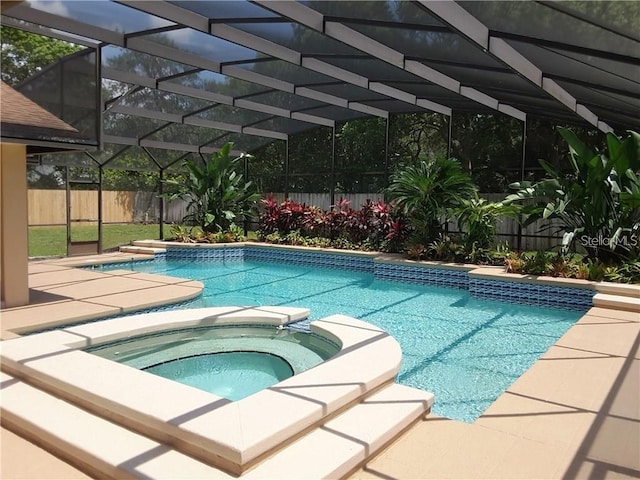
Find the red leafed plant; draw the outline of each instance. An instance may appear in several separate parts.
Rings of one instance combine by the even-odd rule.
[[[357,248],[397,252],[401,250],[409,232],[406,220],[396,207],[383,202],[367,200],[359,210],[353,209],[348,200],[342,198],[327,211],[315,206],[309,206],[289,199],[279,202],[272,196],[262,199],[263,208],[260,216],[259,237],[264,240],[268,237],[272,240],[277,236],[279,242],[287,243],[286,237],[295,238],[297,243],[307,238],[309,245],[330,242],[341,248],[347,245]],[[325,239],[319,243],[317,239]]]

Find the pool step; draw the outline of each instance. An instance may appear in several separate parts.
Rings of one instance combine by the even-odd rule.
[[[4,373],[0,373],[3,396],[0,401],[3,425],[30,440],[35,440],[46,449],[93,476],[116,478],[196,478],[225,479],[238,478],[188,456],[167,445],[150,439],[88,412]],[[250,479],[301,479],[340,478],[348,474],[388,444],[410,425],[429,413],[433,400],[432,394],[408,387],[393,384],[375,393],[341,414],[280,449],[240,477]]]
[[[163,253],[167,250],[163,248],[159,248],[140,246],[131,245],[129,246],[120,246],[119,249],[120,252],[129,253],[136,253],[141,254],[154,255],[157,253]]]
[[[609,309],[624,310],[632,312],[640,312],[640,286],[636,285],[605,282],[601,282],[596,284],[597,293],[593,296],[593,303],[594,307],[609,308]]]
[[[604,293],[596,293],[593,298],[593,303],[594,307],[599,307],[620,310],[624,310],[632,312],[640,312],[640,295],[636,296],[626,295],[616,295]]]
[[[230,479],[234,477],[181,453],[168,446],[140,435],[88,412],[2,372],[0,378],[2,393],[0,403],[3,426],[37,443],[55,455],[76,466],[90,475],[99,478],[133,479],[138,478],[191,478]]]
[[[391,384],[334,418],[328,421],[291,444],[278,451],[266,460],[244,474],[241,478],[252,479],[336,479],[346,476],[384,448],[411,425],[428,414],[433,402],[433,394],[398,384]]]

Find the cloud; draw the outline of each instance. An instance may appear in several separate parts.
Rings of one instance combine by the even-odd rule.
[[[68,9],[63,2],[59,0],[50,1],[34,0],[29,1],[29,6],[39,10],[65,17],[68,17],[69,13]]]

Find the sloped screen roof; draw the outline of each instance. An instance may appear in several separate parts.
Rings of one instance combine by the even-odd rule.
[[[534,115],[571,123],[588,124],[603,131],[640,128],[640,1],[279,1],[59,1],[27,1],[3,10],[2,24],[44,32],[101,50],[104,118],[103,143],[172,150],[182,154],[213,152],[232,139],[238,151],[247,151],[309,129],[368,116],[388,118],[389,114],[426,111],[449,115],[454,111],[500,113],[522,120]]]

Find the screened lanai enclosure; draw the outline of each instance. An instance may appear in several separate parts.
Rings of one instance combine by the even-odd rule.
[[[563,124],[579,131],[595,145],[603,142],[603,133],[640,130],[640,1],[188,1],[31,1],[3,4],[2,25],[73,43],[78,51],[13,87],[78,129],[93,148],[72,153],[35,155],[29,159],[32,189],[49,189],[51,214],[30,212],[30,225],[95,224],[98,239],[104,224],[133,222],[158,224],[157,237],[165,237],[164,224],[180,221],[184,212],[159,198],[165,178],[180,172],[185,159],[204,162],[229,141],[237,154],[250,153],[243,166],[244,174],[266,194],[288,197],[327,208],[343,196],[356,204],[367,198],[380,198],[393,172],[428,155],[456,156],[472,174],[485,198],[503,199],[510,182],[540,177],[539,158],[561,165],[566,153],[554,126]],[[536,228],[523,231],[513,226],[503,237],[523,248],[538,248]],[[77,191],[90,196],[96,208],[81,206]]]

